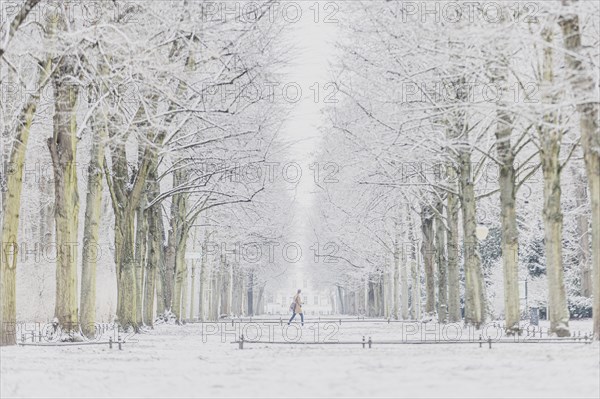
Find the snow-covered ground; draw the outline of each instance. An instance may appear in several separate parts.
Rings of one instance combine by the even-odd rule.
[[[103,346],[47,347],[12,347],[0,349],[0,397],[321,397],[342,396],[431,397],[600,397],[600,344],[493,344],[491,349],[476,343],[453,345],[377,345],[377,341],[422,338],[423,328],[419,325],[364,323],[321,324],[318,328],[308,320],[301,330],[298,325],[287,329],[278,325],[247,324],[244,333],[249,338],[255,337],[260,325],[263,342],[293,340],[297,332],[301,331],[300,342],[362,340],[362,336],[373,337],[373,349],[363,349],[361,345],[306,345],[246,344],[242,351],[233,342],[243,330],[231,328],[231,324],[189,324],[185,326],[163,325],[132,338],[138,342],[125,345],[122,351]],[[571,323],[574,330],[589,331],[590,321],[576,321]],[[445,329],[448,337],[456,337],[456,330]],[[434,340],[434,336],[430,331],[425,339]],[[462,340],[471,336],[464,330]],[[478,337],[479,332],[470,332],[472,336]]]

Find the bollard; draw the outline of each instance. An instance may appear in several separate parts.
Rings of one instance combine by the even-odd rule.
[[[113,340],[112,337],[109,337],[109,349],[112,349]]]
[[[244,337],[243,333],[240,338],[239,345],[239,349],[243,349]]]
[[[482,337],[483,336],[479,335],[479,346],[481,349],[482,345]]]
[[[390,324],[390,318],[388,318],[387,321],[388,324]]]
[[[372,341],[371,337],[369,337],[368,344],[369,349],[371,349],[372,345]]]
[[[21,342],[24,343],[25,341],[25,334],[22,333],[21,336]]]
[[[120,335],[118,338],[118,346],[119,350],[122,350],[122,341]]]
[[[282,319],[280,316],[280,326],[282,326]]]
[[[341,317],[339,320],[339,325],[341,325],[342,324]]]
[[[38,336],[39,339],[40,344],[42,341],[42,334],[40,330],[39,333],[39,338]]]
[[[362,347],[364,350],[365,346],[365,336],[363,336],[362,339]]]
[[[233,327],[234,325],[234,321],[232,317],[231,324]]]
[[[488,337],[488,341],[489,349],[493,348],[492,347],[492,341],[491,337]]]
[[[31,332],[32,338],[32,343],[35,343],[35,332],[33,331]]]

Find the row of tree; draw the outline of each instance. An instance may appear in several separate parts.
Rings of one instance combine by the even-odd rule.
[[[322,158],[335,159],[341,166],[340,185],[328,185],[321,210],[324,223],[320,239],[336,241],[339,250],[328,255],[344,270],[352,271],[338,289],[348,311],[408,319],[424,317],[453,322],[461,320],[479,327],[495,311],[490,307],[493,269],[488,263],[497,259],[500,264],[505,327],[510,334],[520,332],[519,322],[525,312],[519,287],[534,272],[525,270],[536,219],[543,221],[542,269],[548,284],[546,304],[552,332],[560,336],[570,335],[567,293],[572,288],[565,283],[565,262],[576,269],[576,291],[593,310],[595,336],[600,334],[600,236],[599,227],[600,135],[598,124],[598,6],[590,2],[564,1],[538,3],[536,15],[504,5],[493,19],[485,18],[485,4],[474,5],[474,13],[430,15],[399,2],[381,2],[347,5],[349,17],[341,29],[346,38],[338,43],[340,58],[336,75],[341,100],[328,112],[332,125]],[[567,220],[570,240],[563,237],[564,173],[573,178],[573,187],[567,189],[577,197],[572,220]],[[335,226],[341,223],[355,227],[338,237]],[[420,315],[423,295],[425,315]],[[579,178],[584,170],[588,180]]]
[[[231,178],[240,165],[263,165],[281,122],[274,119],[280,104],[260,88],[275,80],[273,73],[282,61],[279,40],[284,25],[269,20],[273,2],[254,2],[234,18],[213,18],[201,1],[119,3],[121,2],[81,3],[75,13],[72,2],[61,1],[50,4],[36,0],[22,1],[2,26],[0,49],[2,85],[17,94],[2,102],[2,241],[0,303],[0,345],[15,344],[16,308],[16,281],[23,230],[19,212],[28,199],[22,195],[26,158],[37,161],[45,155],[27,153],[30,136],[51,132],[46,142],[52,165],[54,232],[47,232],[56,249],[55,316],[63,331],[93,335],[97,314],[97,262],[114,262],[117,291],[116,319],[121,327],[137,329],[153,323],[157,313],[172,312],[180,320],[196,303],[203,318],[235,313],[233,308],[252,312],[253,288],[261,285],[237,262],[203,257],[202,262],[192,261],[191,280],[186,257],[188,243],[201,247],[204,238],[228,223],[256,221],[260,209],[249,203],[265,189],[265,181]],[[112,261],[94,255],[110,236]],[[199,265],[199,294],[187,291]],[[102,203],[108,198],[112,209],[103,211]],[[219,208],[213,219],[201,215]],[[87,176],[81,176],[81,163],[87,164]],[[235,215],[236,206],[244,209],[245,216]],[[85,206],[83,222],[79,220],[81,206]],[[85,192],[85,203],[81,205],[80,194]],[[108,232],[101,229],[106,224],[111,226]]]

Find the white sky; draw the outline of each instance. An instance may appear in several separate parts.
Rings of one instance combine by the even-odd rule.
[[[336,24],[323,22],[326,16],[336,17],[333,3],[326,1],[317,2],[309,1],[296,2],[302,7],[302,16],[298,22],[294,24],[292,39],[296,45],[296,50],[286,78],[286,82],[296,82],[302,89],[302,98],[295,106],[283,130],[284,139],[296,141],[290,151],[291,159],[302,166],[303,176],[296,190],[296,199],[291,210],[294,217],[295,238],[298,237],[303,251],[302,261],[294,266],[295,273],[290,273],[289,278],[295,278],[300,284],[308,277],[303,274],[304,266],[313,261],[313,253],[310,248],[313,244],[314,238],[311,233],[310,222],[313,215],[312,210],[313,192],[316,188],[313,177],[313,172],[309,167],[314,161],[311,153],[317,152],[321,141],[318,127],[324,122],[321,112],[326,105],[322,102],[326,95],[332,92],[331,88],[325,91],[325,86],[331,79],[329,68],[336,31]],[[316,91],[318,86],[318,95],[315,99]]]

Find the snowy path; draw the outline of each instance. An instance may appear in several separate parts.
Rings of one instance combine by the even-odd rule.
[[[376,346],[369,350],[354,346],[323,345],[319,346],[249,345],[243,350],[231,343],[235,338],[231,331],[224,344],[219,334],[207,336],[203,344],[201,325],[159,326],[152,332],[136,336],[138,343],[124,347],[123,351],[93,346],[54,348],[13,347],[0,349],[0,397],[272,397],[341,396],[460,397],[600,397],[600,344],[552,344],[495,345],[491,350],[476,344],[458,345],[424,345]],[[334,338],[342,341],[359,339],[366,334],[381,339],[400,338],[397,324],[342,324]],[[278,325],[263,328],[264,340],[270,332],[276,340],[280,340],[282,331]],[[303,341],[314,340],[314,327],[307,323],[303,330]]]

